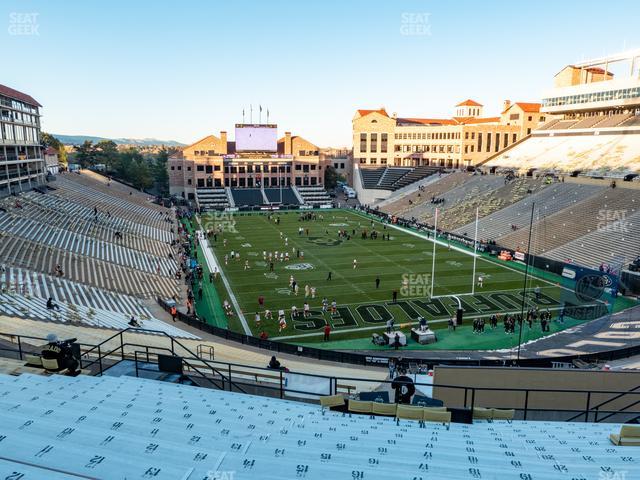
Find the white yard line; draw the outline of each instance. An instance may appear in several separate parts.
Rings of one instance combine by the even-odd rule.
[[[200,228],[196,233],[199,243],[201,244],[202,250],[210,272],[212,272],[216,269],[221,277],[230,298],[232,304],[237,313],[245,334],[251,336],[252,334],[251,330],[243,314],[243,313],[226,277],[210,247],[208,241],[202,232],[202,226],[200,223],[200,219],[198,216],[197,221]]]

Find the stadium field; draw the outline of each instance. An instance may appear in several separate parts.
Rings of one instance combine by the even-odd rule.
[[[407,348],[442,349],[484,349],[507,348],[515,345],[518,330],[512,335],[505,334],[501,319],[495,331],[487,325],[483,334],[472,333],[472,320],[478,316],[487,319],[492,313],[521,312],[524,279],[523,266],[499,261],[481,255],[477,257],[475,294],[471,295],[473,276],[473,251],[438,239],[435,250],[435,280],[431,297],[432,272],[434,253],[433,243],[425,234],[382,223],[352,210],[317,210],[272,213],[206,214],[199,219],[203,230],[223,230],[216,238],[210,237],[210,248],[227,282],[218,277],[213,284],[203,281],[206,302],[197,302],[198,313],[206,318],[213,309],[207,290],[216,287],[219,298],[239,307],[240,312],[228,319],[230,328],[241,331],[249,329],[256,337],[264,331],[271,339],[330,348],[361,349],[375,348],[370,342],[371,334],[384,332],[387,320],[391,319],[408,335],[420,316],[425,318],[438,337],[438,343],[423,346],[411,341]],[[541,310],[549,309],[553,317],[548,334],[578,324],[579,320],[566,317],[564,322],[555,321],[563,303],[576,297],[572,292],[563,291],[554,278],[529,275],[525,297],[526,307],[537,304]],[[448,330],[448,320],[458,308],[460,302],[464,310],[464,323],[453,332]],[[523,342],[543,336],[539,323],[523,328]],[[324,297],[330,306],[336,301],[337,313],[323,312],[322,305]],[[281,329],[277,318],[280,308],[286,311],[286,328]],[[329,342],[323,342],[323,328],[328,323],[332,328]],[[298,286],[297,295],[289,285],[292,275]],[[302,314],[305,301],[309,303],[310,311],[307,317]],[[279,259],[281,252],[289,253],[289,261]],[[272,311],[273,319],[265,319],[265,309]],[[292,305],[299,311],[298,317],[292,317]],[[255,322],[255,313],[260,312],[261,324]],[[478,276],[483,276],[483,287],[477,285]],[[533,291],[537,286],[540,290],[539,299]],[[302,220],[307,212],[313,219]],[[264,305],[259,305],[259,297],[264,298]],[[371,238],[371,232],[377,232],[377,238]],[[315,298],[310,294],[315,287]],[[398,297],[393,301],[394,290]]]

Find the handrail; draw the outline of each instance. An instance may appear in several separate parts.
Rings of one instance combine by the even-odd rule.
[[[126,331],[139,331],[143,329],[128,328],[114,335],[97,345],[86,345],[92,347],[82,353],[85,357],[92,353],[97,353],[98,357],[86,365],[100,364],[100,372],[104,371],[101,360],[119,351],[122,359],[131,354],[125,351],[126,347],[144,348],[147,358],[150,354],[149,350],[163,351],[175,355],[175,345],[181,346],[190,356],[180,356],[185,365],[219,388],[218,384],[203,371],[203,366],[211,371],[214,376],[219,375],[223,389],[227,381],[231,392],[235,386],[238,391],[246,393],[242,386],[255,384],[233,378],[233,374],[242,376],[253,375],[279,379],[279,386],[277,381],[258,386],[259,388],[278,391],[282,399],[286,393],[313,393],[286,388],[284,382],[284,372],[259,366],[202,359],[179,341],[164,332],[159,332],[171,339],[171,348],[125,342],[123,336]],[[585,421],[589,421],[589,413],[594,412],[608,415],[594,421],[602,421],[613,415],[622,413],[640,403],[640,391],[598,390],[580,390],[549,388],[474,387],[470,386],[445,384],[431,384],[420,382],[412,382],[416,386],[427,386],[432,388],[453,389],[464,391],[464,408],[474,408],[476,401],[477,393],[486,391],[499,392],[516,392],[525,393],[523,406],[511,407],[519,411],[523,411],[525,420],[528,412],[558,411],[557,409],[535,408],[530,407],[528,402],[529,394],[533,392],[542,392],[554,394],[586,394],[586,407],[579,409],[570,408],[561,410],[570,413],[579,413],[570,419],[573,420],[585,414]],[[362,383],[391,384],[392,380],[383,380],[358,377],[340,377],[300,372],[289,372],[298,375],[327,379],[333,394],[339,382],[355,382]],[[625,395],[637,396],[638,400],[620,410],[599,410],[602,405]],[[46,340],[41,338],[16,334],[0,333],[0,337],[2,336],[17,340],[17,349],[12,350],[5,348],[0,350],[19,352],[22,359],[22,339]],[[602,402],[594,407],[590,407],[590,399],[593,394],[615,395],[615,397]],[[106,341],[112,340],[118,336],[122,339],[120,345],[105,352],[101,351]],[[140,350],[136,349],[133,353],[135,361]],[[253,372],[237,372],[238,369],[253,370]],[[471,392],[471,405],[467,402],[469,392]],[[151,355],[159,355],[155,351]],[[269,375],[261,373],[269,371]],[[194,363],[199,361],[202,365]]]
[[[608,403],[618,399],[630,393],[633,393],[640,389],[640,385],[623,393],[621,393],[614,397],[606,400],[595,406],[590,407],[596,411],[596,420],[594,421],[598,421],[597,418],[597,413],[599,408]],[[567,420],[567,421],[571,421],[581,416],[580,414],[579,414]]]

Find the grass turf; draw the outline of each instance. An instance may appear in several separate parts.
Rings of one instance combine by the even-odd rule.
[[[505,335],[501,323],[495,331],[486,328],[483,335],[471,334],[471,318],[479,316],[487,317],[493,312],[520,312],[524,276],[522,271],[482,257],[477,258],[477,274],[484,277],[484,288],[477,288],[476,296],[460,295],[465,311],[465,324],[454,333],[446,332],[447,320],[457,307],[457,300],[447,295],[470,293],[472,281],[473,256],[463,249],[436,245],[434,297],[443,297],[429,300],[433,252],[432,242],[350,211],[342,210],[315,211],[316,219],[300,221],[300,212],[276,213],[270,219],[268,214],[203,215],[202,224],[206,230],[221,224],[226,230],[211,245],[254,335],[264,331],[273,339],[279,337],[284,341],[320,346],[324,324],[332,324],[331,342],[323,343],[328,348],[374,348],[368,340],[373,332],[380,333],[390,317],[408,333],[412,322],[420,315],[428,319],[431,328],[438,332],[439,342],[426,346],[411,342],[409,348],[442,349],[491,349],[513,347],[515,340],[513,335]],[[528,284],[527,305],[533,303],[533,288],[539,286],[543,291],[540,308],[559,309],[559,301],[572,295],[562,290],[547,274],[545,279],[532,276]],[[288,251],[290,260],[286,262],[274,261],[274,272],[269,272],[269,260],[264,259],[263,252]],[[265,310],[258,306],[258,296],[265,297],[265,307],[273,312],[274,320],[262,320],[259,326],[254,321],[255,312]],[[305,285],[316,288],[316,298],[307,298],[311,308],[311,316],[305,319],[302,315]],[[338,303],[338,315],[333,316],[320,310],[323,297]],[[524,327],[523,342],[543,336],[538,325],[531,329]],[[279,333],[277,313],[280,308],[287,311],[287,328]],[[568,319],[563,325],[552,321],[550,333],[575,325],[578,321]],[[379,234],[377,240],[360,238],[364,229],[370,232],[375,229]],[[289,287],[289,279],[292,274],[300,287],[297,297]],[[215,285],[221,297],[228,298],[229,294],[218,279]],[[292,304],[301,312],[297,320],[289,316]],[[223,261],[232,251],[241,253],[239,259]],[[232,329],[239,330],[238,318],[232,317],[229,322]],[[391,304],[393,290],[398,291],[398,304]],[[347,231],[351,238],[338,238],[340,229]],[[391,237],[390,242],[381,238],[388,233]],[[205,281],[204,294],[211,286]],[[304,253],[304,258],[298,258],[297,251]],[[381,279],[377,289],[375,278]],[[333,279],[326,280],[330,271]]]

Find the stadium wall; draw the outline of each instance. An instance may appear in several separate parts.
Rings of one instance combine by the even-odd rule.
[[[601,404],[601,411],[612,410],[624,410],[636,414],[640,413],[640,371],[614,371],[571,369],[554,369],[494,367],[478,367],[436,366],[434,370],[434,384],[433,397],[443,401],[447,406],[462,407],[470,401],[464,390],[442,387],[437,385],[464,385],[470,387],[487,388],[496,390],[476,390],[473,404],[477,407],[508,408],[524,408],[526,401],[527,409],[542,409],[561,412],[570,410],[583,411],[588,408],[592,409]],[[525,394],[524,389],[548,389],[548,392],[532,392]],[[608,392],[635,391],[625,395]],[[590,391],[588,395],[583,391]],[[572,392],[578,390],[582,392]]]

